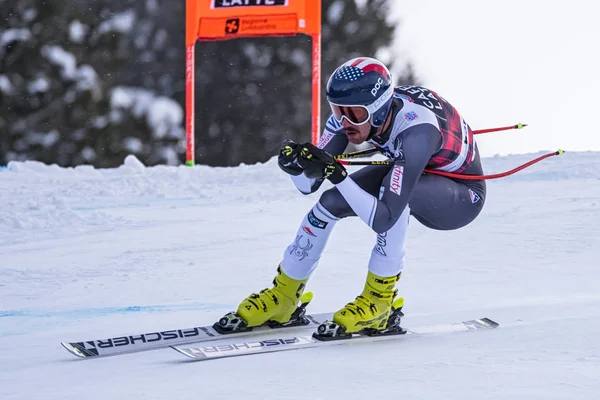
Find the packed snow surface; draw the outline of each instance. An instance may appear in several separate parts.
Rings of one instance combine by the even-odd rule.
[[[62,168],[31,162],[12,162],[0,174],[0,400],[29,399],[331,399],[564,399],[591,400],[600,398],[600,153],[568,153],[548,159],[511,177],[489,181],[486,206],[476,222],[452,233],[430,230],[411,219],[406,266],[398,288],[406,300],[404,326],[411,326],[489,317],[501,324],[497,330],[411,338],[386,342],[311,349],[195,363],[170,349],[92,360],[79,360],[60,347],[60,341],[74,341],[211,324],[248,294],[269,286],[286,245],[293,241],[298,224],[320,195],[302,196],[272,158],[268,163],[227,168],[147,167],[131,156],[118,169]],[[333,312],[360,293],[375,235],[358,217],[340,221],[307,288],[315,294],[310,312]],[[540,154],[484,158],[487,174],[510,169]]]

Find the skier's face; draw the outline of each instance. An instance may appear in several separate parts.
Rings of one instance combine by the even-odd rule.
[[[367,123],[360,125],[355,125],[345,119],[342,119],[342,125],[350,143],[356,144],[360,144],[367,140],[371,126],[369,123]]]

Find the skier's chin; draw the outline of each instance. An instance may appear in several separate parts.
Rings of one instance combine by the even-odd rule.
[[[345,132],[348,139],[352,144],[361,144],[364,140],[359,130],[346,130]]]

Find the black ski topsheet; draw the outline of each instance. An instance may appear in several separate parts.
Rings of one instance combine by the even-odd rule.
[[[74,342],[61,342],[62,346],[74,355],[81,358],[88,359],[119,355],[189,344],[217,340],[232,337],[245,337],[275,330],[295,329],[295,331],[313,331],[319,325],[332,317],[334,313],[321,313],[323,314],[305,315],[309,322],[308,325],[288,327],[272,327],[265,325],[254,328],[250,331],[224,334],[217,332],[211,325],[149,332],[138,334],[125,335],[96,340],[89,340]]]
[[[487,317],[458,323],[431,325],[412,328],[408,328],[404,334],[375,336],[355,335],[349,339],[321,341],[316,339],[311,335],[304,335],[300,334],[285,336],[274,338],[266,338],[260,334],[248,341],[242,341],[225,344],[209,343],[196,347],[188,347],[170,346],[176,351],[195,361],[205,361],[226,358],[302,349],[336,345],[340,345],[359,342],[363,343],[368,342],[399,339],[406,336],[433,334],[439,334],[494,329],[500,325]]]

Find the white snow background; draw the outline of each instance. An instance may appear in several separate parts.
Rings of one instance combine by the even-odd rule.
[[[298,224],[320,194],[300,195],[272,158],[268,163],[227,168],[144,166],[132,156],[116,169],[62,168],[31,162],[11,162],[0,176],[0,400],[29,399],[347,399],[545,399],[591,400],[600,398],[600,152],[566,152],[507,178],[488,182],[487,204],[477,221],[459,231],[445,232],[430,231],[412,218],[406,266],[398,289],[406,299],[404,326],[489,317],[501,323],[497,330],[426,337],[414,337],[386,342],[311,349],[195,363],[170,349],[92,360],[78,360],[59,345],[61,341],[75,341],[211,324],[251,292],[269,286],[285,247],[294,239]],[[310,312],[332,312],[354,298],[363,287],[369,253],[377,238],[357,217],[339,222],[308,288],[315,293]],[[503,172],[541,154],[484,158],[485,173]]]

